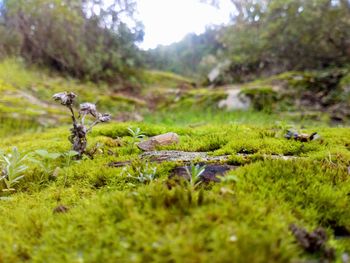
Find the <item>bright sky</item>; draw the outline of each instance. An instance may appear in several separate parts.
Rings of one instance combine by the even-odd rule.
[[[181,40],[188,33],[193,32],[198,34],[204,32],[206,25],[227,23],[229,20],[229,15],[232,10],[232,7],[229,0],[222,1],[221,8],[218,9],[209,5],[200,3],[200,0],[137,0],[139,16],[145,27],[145,33],[144,42],[139,45],[142,49],[154,48],[158,45],[167,45]]]

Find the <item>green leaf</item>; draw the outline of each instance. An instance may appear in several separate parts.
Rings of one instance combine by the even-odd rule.
[[[80,154],[76,151],[72,150],[69,151],[64,154],[69,157],[73,157],[78,155]]]
[[[37,150],[34,152],[42,157],[45,157],[45,159],[48,155],[49,154],[47,150],[41,149],[42,150]]]

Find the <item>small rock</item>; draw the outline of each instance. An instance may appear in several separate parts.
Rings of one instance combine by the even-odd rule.
[[[229,60],[225,60],[225,61],[219,63],[211,70],[207,76],[208,80],[212,83],[213,83],[218,80],[220,76],[225,69],[226,68],[230,65],[230,61]]]
[[[301,247],[307,252],[313,254],[321,253],[323,257],[332,261],[335,257],[335,253],[334,249],[327,246],[326,243],[328,239],[326,232],[323,228],[320,227],[316,229],[312,232],[309,232],[303,228],[299,227],[294,224],[290,224],[290,230]]]
[[[67,213],[69,210],[69,208],[63,205],[61,205],[57,206],[57,207],[53,209],[53,213]]]
[[[319,139],[320,137],[317,132],[312,133],[311,135],[307,134],[302,134],[304,133],[299,134],[299,133],[288,130],[285,136],[285,138],[290,139],[292,139],[303,142],[307,142]]]
[[[168,145],[175,144],[179,143],[179,137],[176,133],[170,132],[168,133],[167,133],[155,136],[145,141],[138,143],[138,146],[141,150],[146,151],[151,151],[155,150],[157,146],[163,146]]]
[[[237,89],[232,89],[228,90],[228,96],[227,98],[220,101],[219,100],[218,107],[221,108],[225,108],[230,111],[237,110],[248,110],[251,106],[251,99],[246,96],[242,94],[240,89],[236,88]]]

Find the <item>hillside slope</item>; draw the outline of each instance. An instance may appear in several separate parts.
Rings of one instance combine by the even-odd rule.
[[[338,261],[350,254],[350,179],[349,175],[350,155],[350,131],[348,127],[330,127],[321,120],[297,122],[287,118],[283,119],[273,110],[228,112],[218,107],[218,103],[227,97],[228,87],[213,89],[196,88],[191,81],[160,72],[147,73],[141,90],[127,92],[121,88],[84,84],[15,66],[9,62],[6,73],[0,70],[1,89],[0,114],[2,121],[0,129],[0,149],[8,155],[4,155],[21,178],[9,188],[2,177],[0,197],[0,262],[248,262],[307,262],[312,260],[328,262]],[[115,115],[111,123],[98,125],[88,136],[88,154],[81,160],[76,160],[69,150],[69,116],[65,108],[51,100],[52,93],[65,90],[77,92],[79,102],[88,101],[97,102],[98,107]],[[146,155],[136,145],[140,140],[168,132],[179,134],[179,143],[160,147]],[[139,112],[145,120],[122,122],[115,117],[121,112]],[[176,155],[196,155],[187,162],[156,158],[169,153]],[[310,134],[316,131],[319,136],[303,139],[286,138],[287,131]],[[45,124],[52,118],[52,127],[44,127],[37,121],[42,118]],[[3,157],[1,164],[4,176],[7,170],[8,164]],[[137,134],[137,127],[146,138],[130,133],[129,127]],[[309,232],[318,229],[311,237],[300,228],[304,228]],[[311,247],[305,246],[305,239],[312,243]],[[28,126],[24,126],[24,119],[29,117]]]

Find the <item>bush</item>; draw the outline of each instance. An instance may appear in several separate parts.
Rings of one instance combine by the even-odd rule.
[[[0,43],[0,55],[21,55],[29,62],[49,67],[82,79],[96,80],[120,80],[135,73],[134,67],[138,65],[135,42],[142,39],[143,33],[141,25],[132,18],[135,8],[135,1],[131,0],[119,1],[115,3],[108,3],[101,1],[94,3],[90,1],[44,0],[5,0],[0,15],[0,32],[2,36]],[[136,23],[131,29],[122,21],[121,16],[127,16]],[[108,24],[104,21],[112,21]]]
[[[350,62],[350,53],[348,47],[350,39],[350,5],[348,1],[313,0],[308,1],[300,0],[239,1],[233,0],[239,12],[235,18],[235,23],[224,30],[221,39],[223,46],[227,47],[224,59],[230,58],[231,66],[225,71],[233,80],[244,81],[258,74],[272,74],[290,70],[321,69],[336,66],[342,66]]]

